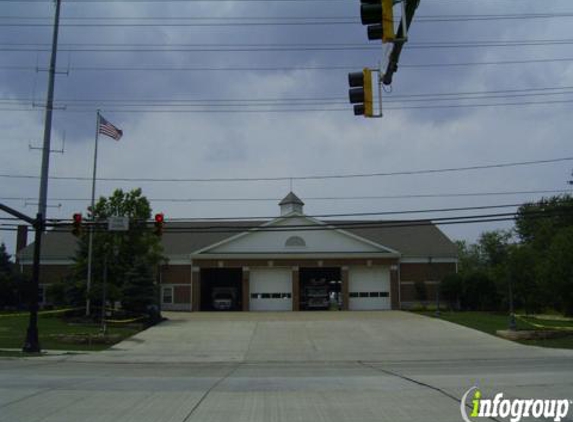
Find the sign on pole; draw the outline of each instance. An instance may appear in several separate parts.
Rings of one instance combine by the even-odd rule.
[[[129,218],[127,217],[119,216],[115,216],[113,217],[109,217],[108,220],[108,231],[117,232],[121,232],[128,231],[129,229]]]

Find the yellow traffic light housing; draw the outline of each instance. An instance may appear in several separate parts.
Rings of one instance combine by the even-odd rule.
[[[393,0],[361,0],[361,20],[363,25],[367,25],[367,34],[369,40],[376,40],[381,39],[383,43],[392,42],[396,39],[395,38],[393,4]]]
[[[373,93],[372,76],[372,71],[365,67],[362,72],[356,72],[348,74],[349,85],[352,89],[349,89],[349,99],[351,104],[354,104],[354,115],[364,115],[364,117],[374,117]]]
[[[382,36],[382,41],[383,43],[395,41],[394,19],[393,6],[393,0],[382,0],[382,29],[383,27]]]
[[[373,100],[372,77],[372,73],[370,69],[364,67],[363,71],[364,89],[364,117],[373,117],[374,113],[373,112]]]

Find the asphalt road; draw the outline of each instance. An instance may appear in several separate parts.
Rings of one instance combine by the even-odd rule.
[[[26,359],[0,359],[0,422],[137,421],[243,421],[248,422],[305,421],[461,421],[459,398],[473,385],[479,386],[485,398],[502,391],[509,398],[573,398],[573,353],[518,345],[451,324],[406,314],[381,312],[377,313],[212,315],[176,317],[172,322],[149,330],[105,353]],[[573,420],[573,410],[565,420]]]

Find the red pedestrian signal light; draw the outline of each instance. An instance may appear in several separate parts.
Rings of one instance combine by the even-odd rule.
[[[73,225],[72,232],[74,236],[78,237],[81,235],[82,229],[82,214],[80,213],[74,213],[73,216],[72,221],[73,219]]]
[[[154,232],[157,236],[161,236],[163,234],[164,224],[164,215],[163,213],[159,213],[155,215],[154,220],[155,220],[154,224],[155,228]]]

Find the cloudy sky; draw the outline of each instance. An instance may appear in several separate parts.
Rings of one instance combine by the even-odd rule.
[[[135,181],[98,180],[97,195],[108,195],[115,189],[141,187],[155,210],[171,218],[277,216],[277,203],[291,188],[305,201],[308,215],[398,211],[520,203],[541,198],[544,193],[508,194],[512,192],[567,190],[573,161],[462,172],[343,179],[301,180],[301,176],[401,172],[572,157],[573,63],[573,6],[570,0],[421,0],[391,91],[384,93],[384,118],[368,119],[354,116],[347,100],[347,73],[384,63],[389,48],[368,40],[360,23],[358,0],[279,0],[99,1],[63,0],[60,37],[52,149],[65,151],[51,155],[50,176],[91,178],[96,110],[125,132],[120,142],[101,136],[98,175],[104,178],[127,178]],[[0,123],[0,201],[31,215],[36,214],[39,179],[19,176],[39,176],[41,152],[32,148],[42,145],[45,97],[54,5],[49,0],[0,1]],[[73,212],[85,210],[91,190],[90,180],[51,179],[49,185],[49,218],[70,218]],[[508,222],[443,226],[443,230],[453,239],[475,240],[481,231],[510,226]],[[236,179],[280,177],[277,181],[136,181],[141,179]],[[15,233],[0,230],[0,238],[13,252]],[[407,215],[407,218],[463,215],[459,212]],[[447,194],[505,193],[486,196],[443,196]],[[264,199],[259,201],[199,201],[212,199]],[[398,214],[383,218],[406,218]]]

